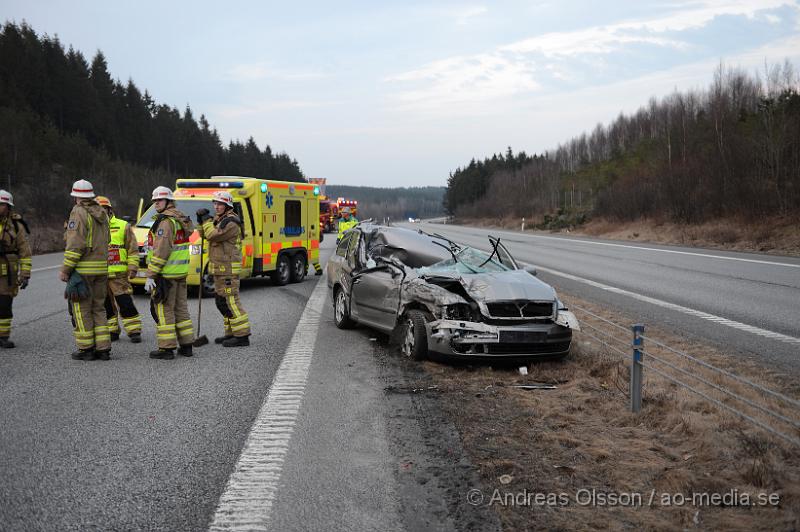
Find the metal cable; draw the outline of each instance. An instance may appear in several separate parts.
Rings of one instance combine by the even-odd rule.
[[[796,428],[800,428],[800,422],[795,421],[769,409],[751,401],[750,400],[711,382],[699,376],[677,366],[646,351],[643,351],[650,359],[656,361],[697,380],[709,386],[738,400],[747,404],[753,408],[759,410],[780,420]]]
[[[580,310],[580,311],[592,316],[595,318],[600,320],[628,333],[631,333],[631,330],[617,324],[611,321],[601,317],[581,307],[573,305],[571,308],[575,308]]]
[[[601,329],[595,327],[588,323],[584,322],[580,325],[583,326],[581,327],[586,326],[600,333],[605,335],[610,338],[616,341],[621,343],[627,347],[629,347],[628,343],[618,339],[616,337],[612,336],[612,333],[610,333]]]
[[[582,334],[585,334],[590,337],[593,338],[610,349],[611,349],[621,354],[625,357],[629,357],[629,353],[625,353],[625,352],[609,344],[608,344],[603,340],[589,333],[581,331]]]
[[[772,395],[797,407],[800,407],[800,401],[795,400],[785,395],[762,386],[747,379],[734,374],[723,369],[719,368],[681,351],[675,349],[657,340],[643,335],[639,335],[643,339],[649,341],[680,356],[682,356],[699,364],[711,370],[718,372],[742,383],[753,387],[765,393]]]
[[[800,447],[800,439],[784,434],[761,422],[709,396],[674,378],[654,367],[644,363],[640,362],[643,367],[682,387],[729,411],[745,419],[767,431],[775,435],[780,437],[793,444]]]

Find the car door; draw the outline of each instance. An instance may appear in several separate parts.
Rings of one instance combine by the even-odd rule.
[[[374,267],[362,269],[354,275],[352,288],[351,309],[355,307],[358,321],[387,332],[391,332],[395,328],[400,299],[400,286],[402,275],[396,267],[385,263],[380,263]]]
[[[332,286],[338,282],[343,286],[348,294],[350,290],[350,281],[348,273],[347,253],[351,238],[353,234],[348,233],[339,240],[335,251],[327,262],[328,283]]]

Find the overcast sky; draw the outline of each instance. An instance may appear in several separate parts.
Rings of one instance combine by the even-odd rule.
[[[158,101],[184,109],[188,103],[197,117],[203,112],[224,140],[255,138],[261,148],[266,144],[297,159],[307,176],[328,177],[328,183],[377,186],[444,185],[449,172],[475,158],[483,158],[508,147],[538,154],[624,112],[633,112],[652,96],[663,96],[675,90],[707,87],[719,62],[753,71],[788,58],[800,69],[800,4],[781,0],[701,1],[696,2],[609,0],[598,2],[551,1],[465,2],[364,1],[248,2],[108,1],[2,0],[1,17],[18,22],[25,20],[40,34],[58,35],[63,45],[73,45],[90,59],[98,48],[105,52],[112,75],[125,82],[130,77]]]

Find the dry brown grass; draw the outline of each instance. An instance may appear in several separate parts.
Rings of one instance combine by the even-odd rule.
[[[494,493],[564,493],[571,499],[567,505],[534,504],[526,507],[493,504],[507,530],[572,529],[632,529],[671,530],[678,528],[757,530],[791,530],[800,526],[800,453],[795,447],[651,373],[646,375],[643,411],[635,415],[628,410],[628,369],[626,359],[579,332],[574,353],[565,361],[533,364],[525,377],[510,369],[475,368],[425,363],[426,370],[434,376],[443,394],[445,407],[458,426],[471,459],[480,467],[487,503]],[[736,373],[795,397],[800,395],[794,380],[768,374],[753,363],[743,363],[707,346],[692,344],[670,333],[650,328],[648,334],[680,349],[702,354],[701,359],[722,367],[736,366]],[[663,504],[665,494],[739,494],[779,494],[779,507],[731,507]],[[600,493],[641,494],[641,506],[579,506],[574,499],[581,489]],[[704,377],[797,419],[797,413],[778,401],[765,400],[744,385],[704,373]],[[623,318],[571,297],[564,297],[574,310],[578,305],[607,319],[627,323]],[[511,383],[557,383],[556,390],[521,390],[510,387]],[[689,367],[681,358],[646,346],[649,351],[682,367]],[[798,438],[798,431],[780,423],[776,426]],[[599,327],[603,322],[591,321],[584,315],[584,323]],[[743,406],[748,413],[764,420],[763,415]],[[720,394],[704,388],[711,395],[721,398]],[[631,339],[621,333],[624,343]]]
[[[31,233],[29,237],[29,241],[34,255],[39,254],[48,253],[56,251],[63,251],[64,245],[64,232],[63,228],[56,225],[46,226],[39,225],[32,228]]]
[[[734,219],[725,219],[694,225],[678,224],[651,219],[623,223],[602,219],[595,219],[571,233],[611,239],[696,246],[746,251],[753,251],[792,255],[800,255],[800,220],[796,217],[774,217],[767,219],[752,220]]]

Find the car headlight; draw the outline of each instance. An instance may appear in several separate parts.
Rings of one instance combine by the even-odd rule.
[[[190,245],[189,249],[190,251],[190,255],[200,255],[201,253],[201,249],[202,249],[200,245]]]
[[[473,321],[473,310],[469,304],[459,303],[457,304],[445,305],[443,308],[442,314],[445,319],[469,321]]]
[[[569,328],[573,330],[580,331],[580,326],[578,321],[575,315],[571,312],[563,308],[559,309],[555,323],[564,327]]]

